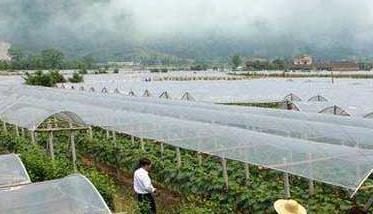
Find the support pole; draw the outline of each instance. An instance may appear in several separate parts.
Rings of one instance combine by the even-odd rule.
[[[120,169],[120,165],[119,156],[116,155],[115,158],[115,163],[116,175],[118,179],[119,180],[120,180],[121,174]],[[116,135],[116,132],[114,131],[112,131],[113,140],[113,144],[116,151],[121,152],[121,147],[118,147]]]
[[[199,151],[197,155],[198,157],[198,165],[201,166],[202,166],[202,155]]]
[[[75,138],[75,134],[74,131],[70,131],[70,143],[72,156],[73,168],[74,172],[77,172],[76,159],[77,159],[76,156]],[[73,126],[71,122],[69,124],[70,129],[71,128],[73,127]]]
[[[51,131],[50,130],[49,135],[48,144],[49,154],[52,160],[54,160],[54,152],[53,137],[53,132]],[[48,127],[49,128],[51,128],[51,124],[49,122]]]
[[[114,131],[112,131],[113,142],[116,146],[116,132]]]
[[[162,142],[161,141],[160,146],[161,157],[163,160],[164,152],[164,143]]]
[[[89,126],[88,131],[90,141],[91,140],[93,140],[93,131],[91,126]]]
[[[176,149],[176,154],[177,164],[177,168],[180,168],[181,166],[181,154],[180,149],[178,146]]]
[[[109,130],[106,130],[106,138],[109,139],[110,138],[110,134]]]
[[[15,127],[16,136],[19,137],[20,137],[19,129],[17,125]]]
[[[3,121],[3,128],[4,134],[7,134],[7,126],[5,121]]]
[[[250,180],[250,176],[249,165],[248,163],[245,163],[245,175],[246,181],[249,181]]]
[[[57,118],[55,117],[53,117],[53,124],[56,129],[58,127]]]
[[[36,136],[34,131],[30,131],[31,138],[31,142],[34,144],[36,144]]]
[[[310,196],[314,195],[315,191],[314,182],[312,179],[309,179],[309,194]],[[312,154],[308,154],[308,160],[311,161],[312,159]],[[309,168],[312,174],[312,163],[311,165],[310,163]]]
[[[23,128],[21,128],[21,136],[24,137],[25,137],[25,129]]]
[[[290,198],[291,197],[290,192],[289,176],[290,175],[286,172],[284,172],[284,190],[285,196],[286,198]],[[286,162],[286,158],[284,158],[284,162],[286,165],[287,160]]]
[[[131,135],[131,143],[134,144],[135,143],[135,139],[134,136]]]
[[[227,162],[225,158],[223,158],[221,159],[223,174],[223,176],[225,184],[225,188],[228,189],[229,187],[229,183],[227,169]]]
[[[72,159],[74,172],[77,172],[76,159],[77,159],[76,156],[75,138],[75,134],[73,130],[72,132],[71,130],[70,135],[71,150],[72,154]]]
[[[141,146],[141,148],[144,152],[145,150],[145,144],[143,138],[140,138]]]

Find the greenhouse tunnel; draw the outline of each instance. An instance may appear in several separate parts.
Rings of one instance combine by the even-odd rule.
[[[111,214],[110,210],[101,196],[93,184],[85,177],[79,174],[74,174],[61,179],[29,184],[6,190],[0,191],[0,209],[1,213],[18,213],[41,214],[56,213],[60,214],[83,213],[90,213]]]
[[[328,99],[321,95],[317,95],[315,96],[314,96],[308,99],[308,102],[328,102]]]
[[[290,103],[290,109],[296,111],[302,112],[317,113],[327,114],[343,116],[350,116],[350,114],[340,107],[332,103],[328,102],[324,101],[326,102],[294,102]],[[281,109],[287,109],[287,107],[283,105],[282,105]]]
[[[364,118],[371,119],[373,119],[373,112],[370,113],[364,116]]]
[[[30,177],[29,176],[21,160],[18,155],[14,154],[6,154],[4,155],[0,155],[0,188],[4,188],[17,186],[31,183]]]
[[[347,116],[352,116],[342,108],[336,105],[334,105],[329,107],[328,107],[320,111],[319,113],[332,114],[332,115]]]
[[[291,93],[287,95],[283,98],[283,101],[289,101],[294,102],[294,101],[298,102],[303,100],[300,98],[301,97],[293,93]]]
[[[195,101],[194,97],[188,92],[186,92],[182,95],[181,100],[188,101]]]
[[[0,119],[10,124],[16,125],[21,128],[25,128],[31,131],[36,131],[39,127],[41,125],[49,118],[53,118],[71,123],[76,126],[82,127],[86,127],[87,125],[78,115],[72,112],[48,108],[43,107],[35,105],[31,103],[25,103],[19,102],[7,108],[4,112],[3,110],[0,115]]]
[[[104,95],[79,92],[66,93],[62,90],[22,87],[12,94],[21,94],[26,97],[22,101],[34,104],[36,108],[67,109],[72,112],[76,112],[87,124],[100,127],[127,134],[140,138],[164,142],[172,146],[212,155],[225,159],[235,160],[292,174],[317,181],[342,187],[356,191],[371,172],[373,163],[372,136],[372,123],[367,120],[360,120],[356,119],[346,120],[328,116],[321,118],[315,114],[296,114],[296,119],[288,118],[283,111],[273,110],[265,114],[259,110],[260,114],[238,107],[227,107],[196,102],[177,102],[159,99]],[[12,96],[8,91],[0,91],[4,95]]]
[[[152,96],[149,90],[147,89],[146,89],[143,94],[142,97],[151,97]]]

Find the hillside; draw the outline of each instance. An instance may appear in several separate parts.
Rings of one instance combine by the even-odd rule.
[[[92,56],[100,61],[130,60],[139,57],[158,55],[190,60],[224,60],[236,53],[249,56],[273,58],[279,57],[286,58],[306,52],[318,58],[341,59],[352,59],[373,57],[371,50],[373,44],[369,38],[372,32],[370,22],[363,16],[364,12],[361,5],[349,3],[340,4],[332,1],[320,5],[316,2],[308,5],[310,10],[317,7],[317,11],[311,14],[298,8],[294,8],[286,4],[280,6],[287,9],[288,13],[280,17],[268,15],[271,10],[279,11],[276,5],[239,1],[234,4],[224,0],[217,3],[195,0],[194,3],[180,2],[181,5],[166,1],[148,4],[144,0],[134,1],[108,0],[56,0],[52,1],[42,0],[2,0],[0,4],[0,37],[29,51],[34,52],[49,48],[57,48],[64,52],[66,56],[72,58],[88,56]],[[246,11],[241,8],[249,8],[257,4],[266,8],[265,12]],[[350,14],[341,21],[340,14]],[[330,8],[335,8],[335,12],[331,13]],[[353,23],[362,23],[357,26]]]

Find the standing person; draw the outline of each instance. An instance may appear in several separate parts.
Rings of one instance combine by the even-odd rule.
[[[139,162],[139,164],[140,168],[137,169],[134,174],[134,189],[137,195],[139,203],[140,203],[140,209],[141,213],[152,214],[156,214],[156,206],[153,194],[156,190],[153,186],[151,182],[151,180],[148,174],[151,168],[152,164],[150,160],[146,158],[142,158]]]

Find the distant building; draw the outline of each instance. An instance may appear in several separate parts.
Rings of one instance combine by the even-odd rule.
[[[11,46],[12,45],[6,42],[0,41],[0,60],[3,61],[10,61],[11,59],[12,58],[8,55],[8,51]]]
[[[312,65],[313,61],[312,57],[308,55],[304,54],[299,56],[298,56],[294,59],[293,64],[297,66],[305,65],[308,66]]]

